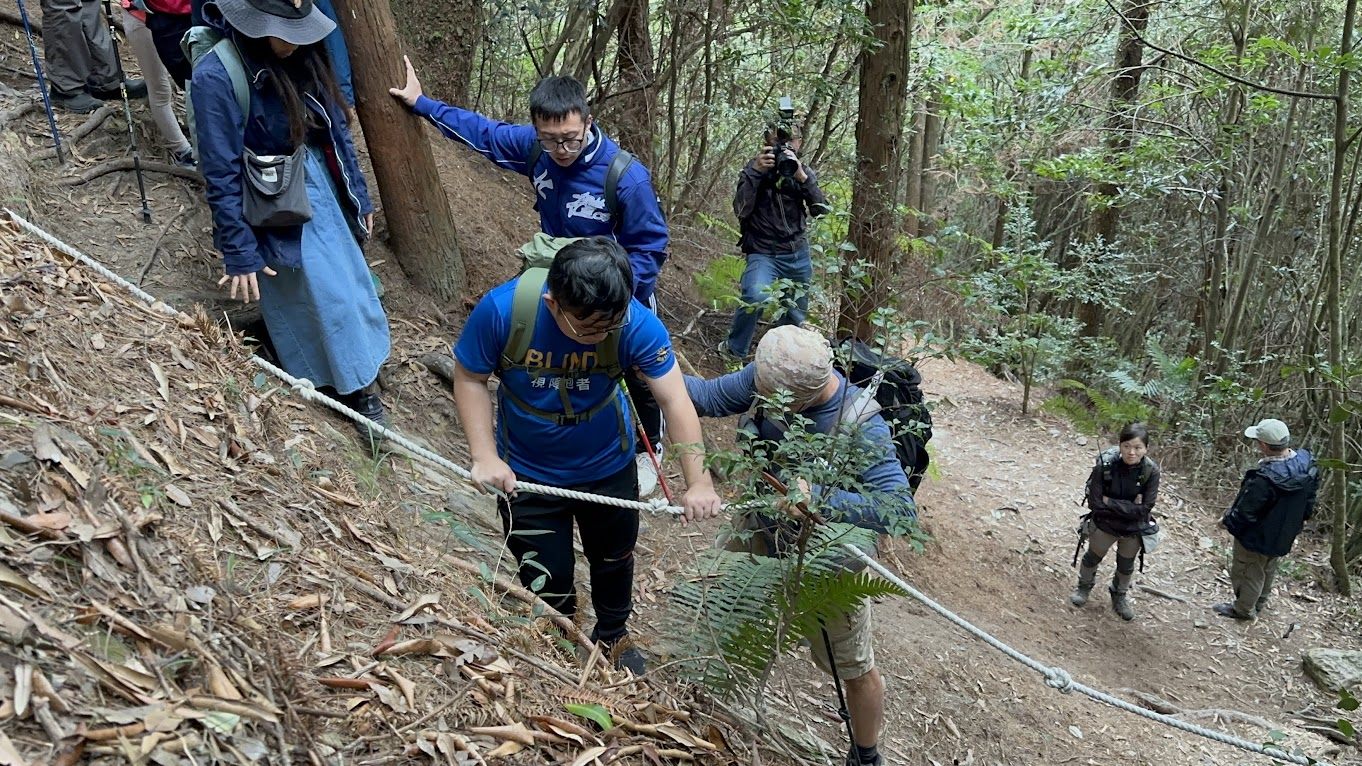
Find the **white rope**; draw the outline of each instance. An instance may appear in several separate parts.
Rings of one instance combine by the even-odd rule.
[[[1330,766],[1325,762],[1286,752],[1276,747],[1253,742],[1149,710],[1073,680],[1068,671],[1056,666],[1048,666],[1010,646],[941,605],[897,576],[868,554],[848,543],[844,548],[883,577],[944,618],[1013,659],[1042,675],[1047,685],[1066,694],[1076,691],[1093,699],[1173,728],[1282,762],[1310,766]],[[284,382],[303,399],[323,405],[378,433],[413,456],[471,482],[471,473],[466,469],[412,441],[394,429],[375,422],[343,404],[317,391],[309,380],[296,378],[258,356],[252,356],[251,361]],[[185,316],[106,267],[32,224],[11,210],[5,210],[16,224],[125,289],[154,308],[171,316]],[[661,498],[651,502],[632,501],[521,481],[516,481],[518,490],[655,513],[681,513],[683,509],[668,505]]]
[[[1073,680],[1068,671],[1056,666],[1048,666],[1012,647],[938,603],[900,578],[875,559],[854,545],[845,542],[844,548],[887,580],[901,588],[909,595],[944,618],[1013,659],[1042,675],[1047,685],[1066,694],[1076,691],[1093,699],[1162,724],[1227,745],[1268,757],[1277,761],[1305,766],[1329,766],[1324,761],[1286,752],[1274,746],[1257,743],[1150,710]]]
[[[471,471],[420,445],[391,427],[376,422],[317,390],[310,380],[297,378],[257,355],[253,355],[250,361],[287,384],[300,397],[333,410],[379,434],[411,456],[449,472],[467,482],[472,483]],[[91,257],[84,254],[9,209],[4,210],[17,225],[121,287],[156,310],[169,316],[188,318],[184,313],[161,301]],[[685,509],[670,505],[661,497],[648,502],[610,497],[518,480],[515,486],[518,491],[542,494],[657,514],[681,514]]]

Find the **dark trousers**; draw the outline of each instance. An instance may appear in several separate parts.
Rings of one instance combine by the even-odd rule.
[[[508,547],[519,565],[519,582],[533,591],[536,580],[544,578],[537,594],[552,607],[568,617],[576,614],[576,599],[574,575],[573,524],[575,519],[589,566],[592,603],[598,620],[591,639],[612,643],[627,634],[626,622],[631,613],[634,564],[633,554],[639,531],[638,513],[632,510],[522,491],[508,503],[503,498],[498,504]],[[611,497],[638,500],[637,472],[632,460],[624,470],[604,479],[568,488]]]
[[[150,13],[147,17],[146,25],[151,33],[159,58],[178,87],[183,90],[187,81],[192,75],[190,64],[180,46],[180,41],[191,26],[191,16],[160,13]]]
[[[101,89],[117,87],[122,75],[122,70],[114,54],[107,21],[97,0],[41,0],[40,5],[42,12],[44,55],[48,79],[54,92],[69,96],[81,92],[88,86]]]

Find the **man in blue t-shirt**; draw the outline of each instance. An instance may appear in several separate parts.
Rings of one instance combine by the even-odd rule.
[[[633,280],[627,255],[614,240],[594,236],[564,246],[550,267],[523,361],[506,359],[517,279],[494,288],[477,304],[455,346],[454,395],[471,453],[474,482],[509,494],[498,503],[509,550],[517,557],[521,582],[528,588],[544,576],[538,592],[545,601],[567,616],[575,613],[573,525],[575,519],[589,564],[592,599],[598,621],[591,637],[612,651],[616,664],[642,675],[645,662],[637,649],[623,642],[632,605],[633,555],[639,528],[637,511],[534,493],[514,493],[517,479],[635,501],[639,497],[628,399],[602,360],[604,344],[617,333],[617,367],[637,370],[668,418],[688,487],[683,499],[685,521],[716,517],[721,504],[703,462],[699,421],[676,363],[668,334],[659,319],[631,297]],[[495,372],[500,379],[496,428],[487,380]]]
[[[407,77],[406,86],[389,90],[416,114],[429,120],[447,137],[462,142],[502,168],[527,176],[532,181],[542,232],[555,237],[609,236],[627,252],[633,275],[633,296],[656,314],[655,285],[668,251],[669,234],[648,170],[638,161],[629,162],[618,179],[612,208],[606,188],[608,174],[620,147],[593,122],[582,83],[569,76],[545,76],[531,91],[529,101],[531,124],[508,124],[426,97],[410,61],[404,57]],[[631,375],[627,380],[644,433],[652,446],[660,448],[662,416],[643,381]],[[641,441],[636,449],[642,496],[652,495],[658,483],[656,468]]]

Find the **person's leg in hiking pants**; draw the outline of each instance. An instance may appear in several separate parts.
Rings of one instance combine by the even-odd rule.
[[[117,87],[123,72],[114,54],[107,24],[96,0],[41,0],[43,30],[44,60],[47,67],[47,76],[52,88],[58,95],[69,96],[83,92],[87,86],[102,89]]]
[[[1270,593],[1271,587],[1280,559],[1248,550],[1236,539],[1234,545],[1230,577],[1235,597],[1234,609],[1240,616],[1249,617],[1255,614],[1260,601],[1264,601]]]
[[[632,610],[633,554],[639,529],[637,511],[522,491],[508,502],[502,498],[498,503],[508,548],[519,564],[519,581],[531,591],[539,578],[544,577],[536,593],[554,609],[569,617],[576,616],[576,597],[574,577],[573,521],[577,522],[590,571],[592,602],[598,619],[593,637],[611,644],[627,633],[626,622]],[[636,470],[632,464],[606,479],[569,487],[578,491],[632,500],[638,498]]]
[[[634,577],[634,550],[638,539],[639,521],[638,511],[594,503],[580,502],[574,508],[584,554],[589,564],[592,603],[598,620],[590,638],[612,645],[627,634],[627,621],[632,611],[632,593]],[[608,478],[576,489],[601,495],[629,500],[638,500],[637,476],[634,465],[630,466]]]

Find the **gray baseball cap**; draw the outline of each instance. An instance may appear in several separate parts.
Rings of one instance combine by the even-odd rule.
[[[1283,421],[1275,419],[1264,419],[1257,424],[1249,427],[1243,432],[1245,437],[1258,440],[1272,447],[1279,447],[1286,446],[1290,441],[1290,433],[1288,427]]]

